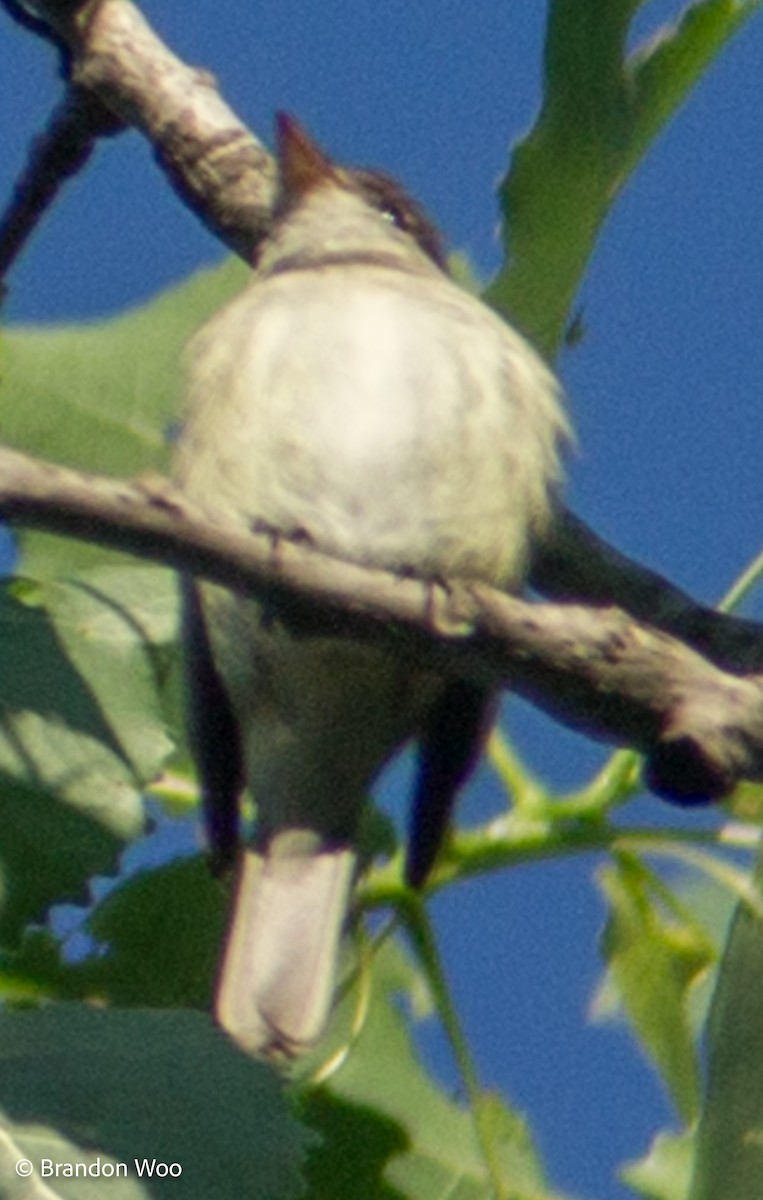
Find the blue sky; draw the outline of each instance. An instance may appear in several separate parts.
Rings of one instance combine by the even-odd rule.
[[[604,536],[707,601],[714,601],[761,547],[763,484],[763,153],[760,88],[763,22],[758,16],[724,53],[631,182],[608,223],[582,291],[587,338],[559,363],[581,447],[570,469],[569,502]],[[544,6],[486,0],[366,4],[342,0],[319,6],[303,0],[249,6],[238,0],[151,0],[143,9],[178,53],[215,73],[229,102],[266,139],[276,107],[293,111],[337,158],[379,166],[399,176],[431,210],[454,248],[465,250],[486,279],[499,262],[494,188],[511,144],[530,126],[539,100]],[[584,1022],[598,970],[595,946],[603,915],[589,861],[526,868],[460,888],[435,905],[447,961],[483,1078],[526,1110],[545,1151],[555,1185],[594,1200],[620,1200],[629,1194],[611,1178],[615,1162],[639,1156],[670,1113],[649,1071],[624,1033]],[[90,318],[140,302],[198,267],[222,258],[222,250],[170,193],[137,134],[104,145],[86,177],[71,185],[12,276],[7,317],[22,321]],[[51,53],[3,17],[0,27],[1,189],[6,193],[30,135],[41,125],[57,89]],[[605,752],[509,701],[507,722],[530,762],[553,785],[570,789],[584,780]],[[638,28],[642,36],[679,5],[645,4]],[[489,781],[485,774],[464,805],[465,818],[485,811]],[[639,801],[640,819],[655,820],[663,812],[657,800]],[[431,1050],[439,1071],[449,1070],[433,1038]]]

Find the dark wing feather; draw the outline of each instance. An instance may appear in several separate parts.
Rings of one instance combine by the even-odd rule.
[[[444,838],[458,791],[476,766],[494,716],[495,699],[493,694],[461,680],[454,680],[446,685],[439,699],[430,712],[419,739],[419,774],[412,807],[406,868],[406,880],[412,887],[422,887],[434,863]]]
[[[190,579],[183,579],[183,627],[187,687],[188,724],[192,749],[201,781],[205,821],[214,869],[221,871],[232,865],[238,847],[239,829],[239,798],[244,784],[244,765],[239,727],[224,685],[217,671],[197,587]]]

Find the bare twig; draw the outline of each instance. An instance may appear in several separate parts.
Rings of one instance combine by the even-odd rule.
[[[69,87],[52,115],[47,128],[31,145],[27,166],[17,184],[7,208],[0,218],[0,281],[5,276],[44,214],[54,201],[63,183],[82,168],[88,160],[98,138],[116,133],[123,125],[94,94],[77,87]]]
[[[579,518],[566,509],[562,509],[550,540],[538,552],[532,573],[532,584],[542,594],[561,600],[583,599],[595,605],[619,605],[634,617],[684,641],[722,668],[733,671],[763,671],[763,647],[760,624],[738,618],[730,619],[722,613],[699,604],[663,577],[628,558],[597,535]]]

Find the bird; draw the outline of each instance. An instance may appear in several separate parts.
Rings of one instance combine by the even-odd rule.
[[[257,252],[250,281],[193,336],[187,351],[185,408],[174,454],[173,479],[188,499],[279,538],[298,536],[320,551],[350,562],[434,581],[469,579],[517,593],[525,584],[531,554],[551,525],[570,433],[562,391],[554,374],[526,339],[451,277],[440,236],[423,210],[389,175],[335,164],[293,116],[280,112],[276,119],[277,194],[271,226]],[[215,584],[184,578],[182,591],[191,741],[199,768],[209,840],[217,861],[236,861],[231,913],[213,1002],[216,1019],[246,1054],[288,1061],[313,1046],[323,1033],[332,1007],[340,944],[358,871],[358,824],[366,797],[382,767],[409,741],[418,744],[419,765],[412,806],[406,874],[409,886],[422,889],[439,851],[455,797],[480,756],[497,697],[470,682],[418,665],[388,647],[364,642],[333,628],[298,629],[274,601],[245,598]],[[248,788],[257,809],[254,831],[240,848],[240,794]]]

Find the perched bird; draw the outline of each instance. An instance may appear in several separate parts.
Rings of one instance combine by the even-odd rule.
[[[186,414],[175,457],[175,479],[191,499],[287,537],[297,532],[319,550],[354,562],[439,580],[460,576],[515,591],[523,587],[531,549],[550,521],[566,428],[557,381],[525,340],[450,278],[438,235],[417,205],[386,175],[336,167],[292,117],[280,115],[276,123],[280,189],[274,219],[249,285],[202,328],[190,345]],[[245,1051],[267,1055],[293,1055],[318,1039],[331,1007],[339,942],[357,867],[356,832],[364,798],[378,771],[405,741],[418,738],[420,759],[407,869],[409,883],[421,886],[437,852],[455,794],[480,752],[495,699],[472,685],[422,669],[392,652],[332,632],[291,628],[283,612],[209,584],[185,582],[185,618],[191,697],[191,728],[203,785],[210,839],[219,856],[232,857],[237,846],[239,792],[247,785],[258,807],[254,839],[239,856],[233,911],[218,980],[215,1015]]]

